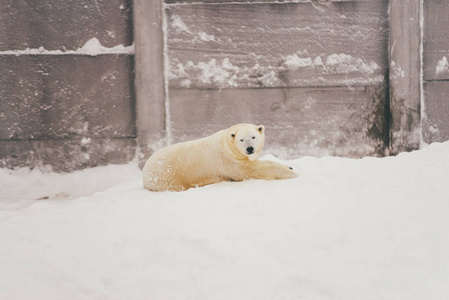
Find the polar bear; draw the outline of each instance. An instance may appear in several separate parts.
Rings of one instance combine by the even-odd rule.
[[[143,183],[145,188],[152,191],[182,191],[194,187],[198,187],[223,181],[241,181],[252,178],[257,179],[272,180],[293,178],[298,176],[290,167],[272,161],[258,160],[259,154],[264,144],[264,134],[265,129],[263,125],[243,124],[238,124],[204,138],[176,144],[157,151],[148,159],[142,171]]]

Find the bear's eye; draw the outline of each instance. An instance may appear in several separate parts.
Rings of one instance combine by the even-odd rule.
[[[242,142],[245,140],[241,139],[239,140]]]
[[[253,136],[252,139],[255,139],[255,136]]]

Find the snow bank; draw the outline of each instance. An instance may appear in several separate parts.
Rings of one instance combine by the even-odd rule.
[[[15,56],[24,55],[84,55],[95,56],[105,54],[134,54],[134,44],[129,46],[119,45],[112,47],[106,47],[101,45],[100,41],[96,38],[92,38],[84,45],[76,50],[48,50],[43,47],[35,48],[28,48],[24,50],[16,50],[0,51],[0,55],[17,55]]]
[[[6,203],[13,203],[19,200],[31,200],[54,199],[66,198],[71,199],[83,196],[91,195],[99,191],[131,181],[140,180],[139,169],[137,165],[137,161],[133,161],[126,165],[114,165],[102,166],[71,173],[54,173],[43,171],[36,169],[22,168],[14,170],[4,169],[0,169],[0,205]]]
[[[221,183],[179,193],[170,192],[156,193],[143,190],[139,173],[133,166],[127,182],[89,196],[70,200],[56,199],[37,201],[26,207],[13,207],[0,200],[0,299],[286,299],[376,299],[439,300],[447,299],[447,283],[449,279],[449,174],[449,142],[441,144],[433,144],[424,150],[401,154],[397,157],[353,159],[331,157],[319,158],[307,157],[287,162],[299,172],[300,177],[290,180],[268,182],[257,180]],[[109,184],[111,174],[121,170],[98,169],[97,173],[87,170],[81,172],[79,184]],[[23,177],[30,193],[41,188],[39,182],[31,182]],[[2,179],[12,184],[16,174],[2,172]],[[59,177],[54,177],[55,185]]]

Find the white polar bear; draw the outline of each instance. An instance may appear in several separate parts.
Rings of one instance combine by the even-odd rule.
[[[252,124],[237,124],[225,130],[220,131],[208,137],[191,141],[175,144],[154,153],[147,161],[143,169],[143,183],[145,188],[152,191],[181,191],[223,181],[240,181],[252,178],[269,180],[293,178],[299,176],[289,167],[272,161],[258,160],[259,154],[264,144],[264,125],[257,126]]]

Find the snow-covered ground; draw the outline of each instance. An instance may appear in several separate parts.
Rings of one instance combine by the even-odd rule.
[[[412,300],[449,299],[449,142],[434,144],[422,150],[385,158],[365,158],[357,160],[332,157],[318,158],[307,157],[287,162],[299,172],[300,176],[292,180],[227,182],[181,192],[154,193],[143,189],[137,164],[101,167],[63,175],[42,173],[25,169],[13,171],[0,169],[0,299],[223,299],[244,300],[279,299]]]

